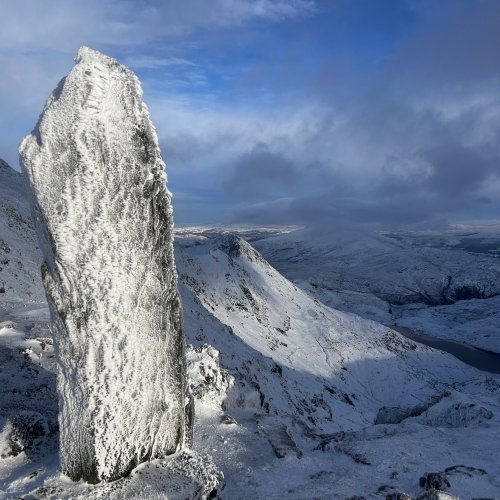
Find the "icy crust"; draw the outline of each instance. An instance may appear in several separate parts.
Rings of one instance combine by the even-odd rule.
[[[190,450],[183,450],[177,454],[140,465],[131,472],[130,476],[111,483],[102,483],[96,486],[81,483],[65,484],[64,478],[55,477],[45,482],[44,486],[32,491],[33,498],[44,499],[100,499],[119,500],[130,499],[153,500],[161,499],[176,500],[202,500],[213,497],[223,482],[223,476],[208,456],[201,456]]]
[[[198,347],[188,346],[187,355],[188,379],[190,383],[190,388],[194,398],[206,407],[219,411],[224,405],[224,401],[227,397],[228,392],[234,385],[234,377],[230,375],[228,371],[220,368],[219,359],[219,352],[213,347],[207,344]]]
[[[75,480],[82,478],[90,482],[116,479],[128,473],[139,463],[175,453],[183,445],[186,425],[186,373],[181,308],[177,288],[177,278],[173,256],[171,196],[165,185],[166,177],[155,131],[144,103],[139,81],[131,71],[113,59],[85,47],[79,50],[74,68],[52,93],[33,132],[22,141],[20,151],[22,165],[30,180],[35,202],[34,215],[44,256],[43,279],[51,311],[55,349],[59,365],[58,388],[60,399],[61,464],[63,472]]]
[[[57,397],[53,343],[48,329],[49,321],[47,308],[35,305],[28,307],[15,306],[6,313],[7,321],[0,321],[0,434],[0,498],[75,499],[107,498],[120,500],[127,498],[156,499],[160,498],[177,499],[201,499],[209,497],[222,488],[223,476],[209,455],[185,449],[173,455],[141,464],[132,471],[129,476],[110,483],[102,482],[93,486],[82,481],[72,482],[58,471],[57,452],[58,448]],[[197,404],[203,410],[217,411],[226,395],[228,376],[218,365],[218,352],[210,346],[187,350],[189,383],[193,387]]]

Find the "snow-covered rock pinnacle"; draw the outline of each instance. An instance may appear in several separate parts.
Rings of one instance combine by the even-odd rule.
[[[140,82],[129,69],[99,52],[83,47],[77,54],[75,67],[50,95],[35,130],[22,141],[20,148],[21,161],[30,181],[34,197],[34,216],[45,260],[42,272],[51,311],[55,348],[59,364],[58,385],[60,403],[61,465],[63,472],[75,480],[82,478],[89,482],[110,481],[126,475],[139,463],[175,453],[184,445],[192,414],[187,392],[185,350],[173,250],[173,227],[171,202],[156,134],[142,97]]]

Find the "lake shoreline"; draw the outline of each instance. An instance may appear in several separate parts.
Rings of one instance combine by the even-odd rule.
[[[426,334],[420,333],[416,333],[408,327],[396,325],[387,325],[392,329],[409,339],[432,348],[447,352],[463,362],[480,370],[489,373],[500,374],[500,353],[476,347],[466,343],[451,339],[443,339]]]

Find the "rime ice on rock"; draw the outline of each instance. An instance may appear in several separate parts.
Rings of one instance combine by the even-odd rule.
[[[82,478],[89,482],[108,481],[124,476],[140,462],[173,454],[181,448],[190,432],[191,404],[187,396],[185,354],[181,312],[173,253],[173,227],[171,202],[156,134],[144,102],[139,80],[129,69],[103,54],[84,47],[77,54],[75,67],[50,96],[34,131],[23,140],[20,147],[21,161],[30,180],[35,200],[34,213],[44,254],[43,277],[51,311],[55,344],[59,367],[58,386],[60,402],[61,470],[75,480]]]

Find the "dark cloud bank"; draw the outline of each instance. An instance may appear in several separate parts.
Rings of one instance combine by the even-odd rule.
[[[360,224],[379,227],[444,225],[451,222],[484,218],[499,218],[500,212],[500,59],[496,53],[500,42],[500,1],[461,2],[419,3],[423,24],[412,37],[400,46],[367,87],[362,85],[353,88],[351,98],[339,103],[337,93],[343,82],[328,86],[332,74],[338,75],[334,62],[327,72],[324,67],[309,84],[308,91],[323,108],[322,125],[308,138],[309,158],[298,158],[281,147],[273,148],[273,144],[258,144],[235,160],[221,189],[225,196],[239,199],[233,214],[233,222],[261,224]],[[338,144],[341,139],[355,144],[350,156],[337,157],[333,146],[330,160],[315,161],[316,150],[326,143]],[[367,162],[363,168],[351,173],[350,162],[357,163],[356,148]],[[343,124],[332,125],[339,116]]]

